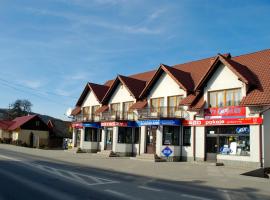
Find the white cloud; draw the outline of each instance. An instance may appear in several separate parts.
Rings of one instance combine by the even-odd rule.
[[[28,87],[33,89],[37,89],[44,85],[44,83],[38,80],[23,80],[19,81],[22,82],[20,83]]]
[[[125,32],[125,33],[134,34],[160,34],[164,30],[159,27],[150,27],[148,22],[155,19],[159,16],[165,11],[161,9],[156,11],[155,11],[148,16],[144,21],[136,25],[129,25],[118,23],[112,23],[111,21],[105,20],[100,17],[88,15],[82,15],[74,14],[70,12],[59,12],[41,9],[30,8],[26,8],[26,10],[31,12],[37,15],[45,15],[63,18],[72,22],[76,29],[80,26],[83,25],[87,25],[87,26],[91,25],[116,31]],[[102,0],[102,1],[106,1],[107,0]]]

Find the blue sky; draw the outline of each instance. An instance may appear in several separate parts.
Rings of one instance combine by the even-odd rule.
[[[16,0],[0,0],[0,88],[1,92],[0,107],[5,108],[18,98],[28,98],[33,104],[33,111],[65,119],[64,114],[67,108],[74,106],[87,81],[101,83],[113,78],[118,74],[128,75],[156,68],[161,63],[172,65],[215,55],[230,52],[233,56],[260,50],[270,48],[270,1],[252,1],[246,0],[240,1],[226,0],[222,1],[184,0],[179,1],[143,0]]]

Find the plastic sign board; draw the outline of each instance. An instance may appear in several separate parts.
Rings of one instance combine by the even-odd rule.
[[[169,157],[173,152],[168,146],[162,150],[163,155],[166,155],[164,156]]]
[[[100,123],[83,123],[83,127],[97,128],[101,128]]]
[[[209,126],[226,125],[256,125],[261,124],[263,123],[263,119],[261,117],[258,117],[254,118],[238,118],[228,119],[224,119],[200,120],[182,120],[183,126]]]
[[[176,119],[167,119],[169,120],[165,119],[164,120],[162,119],[158,119],[154,120],[141,120],[137,121],[138,126],[148,126],[161,125],[165,125],[180,126],[181,123],[180,120]]]
[[[205,119],[215,119],[232,118],[245,118],[246,116],[246,107],[236,106],[228,106],[230,107],[214,108],[209,108],[204,110],[204,113]]]
[[[135,122],[127,121],[122,121],[124,122],[119,121],[121,122],[113,121],[111,122],[101,122],[101,126],[104,127],[115,127],[113,126],[122,127],[135,127],[136,125],[136,123]]]
[[[78,129],[83,128],[83,124],[81,123],[72,123],[72,128],[74,128]]]

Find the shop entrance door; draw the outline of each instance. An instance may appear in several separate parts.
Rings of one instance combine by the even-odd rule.
[[[218,145],[218,138],[215,136],[209,136],[207,137],[206,138],[206,160],[210,162],[215,162],[217,161]]]
[[[113,138],[113,129],[111,128],[107,128],[106,132],[104,133],[106,133],[105,136],[105,150],[112,150]]]
[[[156,152],[156,128],[151,128],[147,131],[146,146],[146,153],[151,154],[155,154]]]
[[[80,147],[81,133],[81,131],[79,130],[76,131],[76,136],[75,147]]]

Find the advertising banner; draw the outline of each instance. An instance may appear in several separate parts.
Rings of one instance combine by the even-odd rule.
[[[101,126],[104,127],[112,127],[116,126],[121,127],[134,127],[136,126],[135,122],[126,121],[124,122],[119,122],[113,121],[111,122],[101,122]]]
[[[236,106],[228,106],[230,107],[216,108],[209,108],[204,110],[204,113],[205,119],[215,119],[232,118],[245,118],[246,116],[246,107]]]
[[[145,126],[160,125],[164,125],[179,126],[181,123],[179,119],[165,119],[167,120],[163,119],[165,120],[161,119],[157,119],[155,120],[141,120],[137,121],[138,126]]]
[[[78,129],[83,128],[83,124],[81,123],[72,123],[72,128],[77,128]]]
[[[100,123],[83,123],[83,127],[87,127],[96,128],[101,128]]]
[[[261,117],[258,117],[254,118],[238,118],[228,119],[224,119],[200,120],[182,120],[183,126],[209,126],[226,125],[252,125],[261,124],[263,123],[263,119]]]

